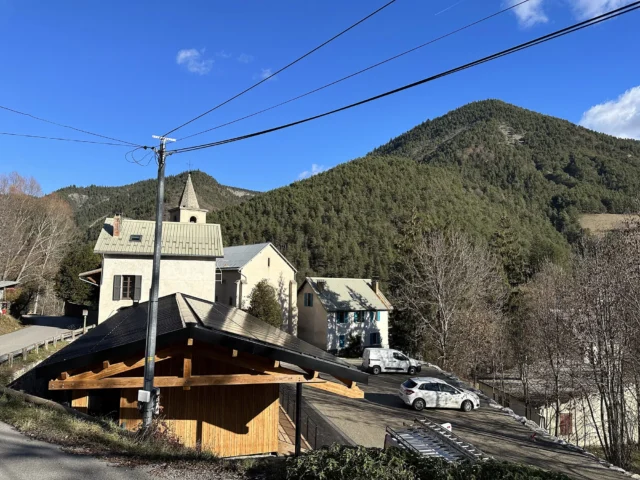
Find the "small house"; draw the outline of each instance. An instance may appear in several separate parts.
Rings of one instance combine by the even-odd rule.
[[[218,260],[217,264],[221,274],[221,283],[217,286],[216,301],[240,308],[247,309],[249,305],[249,297],[256,284],[265,278],[274,289],[281,308],[283,319],[283,329],[289,333],[296,335],[297,314],[296,295],[297,295],[296,270],[289,260],[271,243],[224,247],[224,256]]]
[[[362,347],[388,347],[388,319],[392,306],[380,290],[379,281],[364,279],[307,277],[298,290],[298,337],[303,340],[327,351],[337,353],[348,346],[351,338],[360,339]]]
[[[163,421],[184,445],[208,450],[222,457],[272,454],[278,452],[279,384],[294,384],[317,388],[352,398],[364,398],[355,382],[367,382],[367,375],[345,362],[234,307],[177,293],[159,298],[157,344],[154,387],[160,388],[160,408]],[[93,415],[109,415],[124,428],[134,431],[142,423],[137,401],[138,389],[142,390],[147,316],[147,302],[120,311],[74,342],[51,356],[35,369],[38,385],[32,389],[60,402],[69,402],[73,408]],[[319,377],[320,372],[339,380],[331,381]]]

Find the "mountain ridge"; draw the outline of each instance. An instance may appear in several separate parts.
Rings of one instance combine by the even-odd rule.
[[[154,220],[157,179],[148,179],[121,186],[104,186],[90,185],[86,187],[68,186],[54,192],[62,197],[71,205],[78,225],[85,235],[87,240],[94,240],[97,236],[102,220],[117,213],[136,219],[145,220]],[[187,176],[190,172],[201,208],[213,211],[243,202],[261,193],[242,188],[223,185],[207,174],[198,170],[167,176],[165,180],[165,198],[164,209],[165,219],[168,219],[168,210],[177,205],[185,185]]]

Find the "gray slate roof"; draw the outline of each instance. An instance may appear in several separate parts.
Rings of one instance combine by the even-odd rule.
[[[13,281],[0,281],[0,289],[2,289],[12,287],[19,284],[19,282]]]
[[[376,294],[372,288],[371,288],[371,279],[334,278],[313,277],[307,277],[306,280],[315,292],[326,310],[333,311],[392,310],[391,304],[382,293]],[[317,282],[324,281],[324,288],[320,289]]]
[[[237,270],[241,269],[263,250],[271,245],[276,252],[289,264],[294,271],[296,271],[295,267],[289,262],[287,258],[278,251],[270,242],[257,244],[226,247],[224,249],[224,256],[218,260],[217,267],[223,270]]]
[[[162,255],[194,257],[222,257],[223,249],[220,228],[219,224],[206,224],[167,222],[163,222]],[[122,218],[119,237],[113,237],[113,218],[107,218],[101,231],[94,250],[97,254],[153,255],[155,222]],[[142,240],[138,242],[130,241],[131,235],[142,235]]]

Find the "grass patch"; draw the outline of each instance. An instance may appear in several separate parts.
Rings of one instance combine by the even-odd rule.
[[[67,447],[83,453],[101,456],[116,456],[157,461],[175,460],[200,461],[204,460],[219,463],[219,459],[209,452],[202,452],[182,446],[169,435],[159,429],[157,433],[145,436],[124,430],[111,421],[96,422],[80,419],[69,414],[41,406],[37,406],[5,395],[0,398],[0,420],[11,425],[21,432],[33,438]]]
[[[47,351],[43,348],[39,348],[38,352],[33,350],[27,354],[26,360],[21,356],[15,357],[11,366],[10,366],[8,361],[0,364],[0,386],[7,386],[16,372],[25,367],[42,361],[70,343],[66,341],[58,341],[55,348],[50,344]]]
[[[2,335],[13,332],[19,330],[24,327],[21,322],[10,315],[0,315],[0,335]]]

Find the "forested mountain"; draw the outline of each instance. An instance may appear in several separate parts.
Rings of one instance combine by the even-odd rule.
[[[130,218],[150,220],[154,219],[157,180],[153,179],[137,182],[129,185],[112,187],[96,186],[81,187],[69,186],[56,192],[69,202],[74,210],[76,221],[88,240],[96,239],[104,219],[116,213],[120,213]],[[212,177],[201,171],[192,171],[191,175],[200,206],[211,211],[215,211],[231,205],[235,205],[255,196],[259,192],[221,185]],[[166,177],[165,190],[165,219],[169,209],[177,205],[187,178],[187,171],[178,175]]]
[[[452,226],[487,241],[503,259],[506,271],[514,262],[520,271],[531,271],[546,256],[559,260],[567,255],[569,244],[581,234],[576,217],[583,212],[609,212],[622,213],[637,210],[636,193],[640,187],[640,142],[620,139],[597,133],[556,118],[546,116],[494,100],[470,104],[416,127],[366,156],[305,180],[210,214],[210,220],[221,224],[226,245],[271,241],[298,267],[301,275],[379,276],[386,281],[389,268],[396,257],[397,247],[419,231]]]

